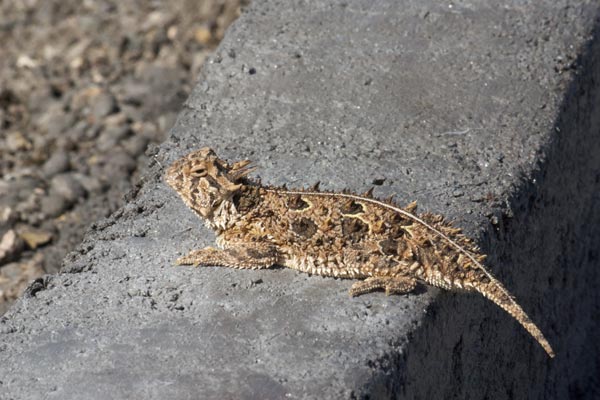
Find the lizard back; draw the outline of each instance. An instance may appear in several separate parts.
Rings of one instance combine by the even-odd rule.
[[[242,268],[262,268],[277,264],[313,274],[364,280],[354,284],[350,294],[357,295],[381,288],[388,293],[404,293],[413,290],[417,281],[449,290],[478,292],[498,305],[514,317],[540,344],[550,356],[554,358],[554,352],[545,337],[507,290],[483,265],[485,257],[475,243],[441,216],[429,213],[415,214],[416,203],[401,208],[390,200],[379,200],[372,197],[371,192],[360,195],[347,192],[340,193],[320,191],[317,186],[306,190],[289,190],[284,187],[268,187],[246,177],[253,170],[248,159],[231,164],[218,158],[212,149],[203,148],[174,163],[167,172],[167,182],[176,189],[186,204],[205,220],[208,226],[215,230],[220,251],[209,248],[195,251],[179,260],[183,264],[220,265]]]

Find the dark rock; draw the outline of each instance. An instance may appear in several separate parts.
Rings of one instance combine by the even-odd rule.
[[[113,174],[117,174],[121,175],[125,173],[125,174],[129,174],[137,168],[137,160],[124,151],[122,149],[121,151],[117,151],[110,155],[107,159],[107,171],[111,171],[108,176],[113,176]]]
[[[94,139],[97,135],[99,129],[94,130],[90,129],[90,125],[84,120],[80,120],[73,126],[67,131],[67,134],[71,140],[76,141],[87,139]],[[88,134],[91,130],[92,134]]]
[[[145,137],[139,135],[135,135],[123,142],[123,147],[131,156],[136,157],[144,153],[147,147],[149,140]]]
[[[106,186],[101,183],[99,179],[94,176],[92,176],[80,173],[73,173],[73,177],[83,186],[87,193],[98,193],[104,190]]]
[[[118,107],[116,100],[112,94],[105,92],[99,94],[92,100],[91,111],[92,116],[97,120],[99,120],[117,111]]]
[[[121,106],[121,111],[126,115],[129,120],[138,121],[145,119],[146,119],[145,115],[143,111],[140,107],[126,104],[125,104]]]
[[[143,114],[148,117],[159,114],[163,114],[168,111],[174,112],[178,111],[186,96],[182,89],[183,76],[180,71],[174,68],[147,65],[142,68],[139,75],[140,80],[145,86],[150,88],[149,93],[160,93],[159,97],[155,95],[143,98]]]
[[[85,189],[73,175],[69,173],[65,173],[54,176],[51,181],[51,191],[62,196],[66,200],[71,203],[73,203],[81,199],[85,196]]]
[[[43,182],[36,178],[31,176],[23,176],[9,180],[0,180],[0,203],[4,209],[4,207],[8,207],[18,213],[25,209],[29,210],[29,206],[25,207],[23,203],[32,202],[31,198],[34,197],[36,192],[40,190],[44,186]]]
[[[70,166],[69,154],[63,151],[57,150],[50,157],[44,164],[42,167],[42,171],[45,176],[51,177],[59,173],[64,172],[68,170]]]
[[[132,105],[139,106],[143,104],[144,100],[149,94],[149,87],[146,85],[137,81],[129,80],[121,86],[122,92],[121,97],[122,101],[128,104]]]
[[[129,126],[125,125],[123,126],[117,126],[108,128],[104,130],[98,139],[97,144],[97,148],[101,151],[106,151],[113,150],[120,141],[125,138],[131,134],[131,130]]]
[[[28,107],[31,112],[39,112],[47,110],[49,106],[54,100],[52,96],[52,91],[50,85],[46,84],[44,87],[35,89],[31,92],[31,95],[28,99]]]
[[[36,192],[29,192],[27,197],[23,199],[18,203],[17,203],[15,207],[15,211],[20,214],[20,218],[22,219],[36,212],[39,208],[39,194]]]
[[[63,108],[63,104],[56,104],[51,107],[38,119],[37,124],[41,129],[46,131],[47,135],[51,137],[57,137],[66,132],[71,125],[72,127],[74,120],[74,115],[71,113],[66,113]]]
[[[46,196],[41,198],[40,203],[40,209],[43,214],[51,218],[56,217],[60,215],[69,207],[69,203],[65,199],[65,198],[58,194],[52,193]]]
[[[84,138],[88,140],[92,140],[98,137],[98,136],[102,130],[102,126],[99,124],[92,124],[86,126],[86,129],[84,134]]]
[[[128,118],[126,114],[122,112],[118,112],[118,113],[107,116],[103,121],[105,126],[110,127],[115,127],[120,126],[127,125],[128,121]]]

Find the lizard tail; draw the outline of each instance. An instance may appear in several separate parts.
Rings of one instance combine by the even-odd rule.
[[[481,294],[492,301],[507,312],[519,322],[543,348],[550,357],[554,358],[555,354],[551,346],[540,330],[531,320],[522,308],[517,303],[504,286],[500,282],[495,279],[491,279],[490,281],[484,284],[480,284],[476,289]]]

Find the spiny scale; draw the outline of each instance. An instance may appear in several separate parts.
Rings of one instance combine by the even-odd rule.
[[[211,265],[253,269],[267,268],[275,264],[319,275],[358,279],[352,286],[350,294],[354,296],[383,288],[387,294],[409,293],[420,282],[450,290],[479,292],[513,316],[540,344],[551,358],[555,356],[552,348],[539,329],[529,318],[502,284],[490,274],[482,264],[485,256],[473,242],[440,216],[428,213],[415,215],[416,202],[401,208],[393,203],[391,198],[385,201],[373,198],[371,189],[361,196],[345,190],[341,193],[320,191],[318,183],[309,190],[290,190],[285,187],[266,187],[246,177],[254,168],[247,159],[231,164],[217,157],[212,149],[203,148],[175,162],[167,171],[166,179],[188,205],[216,232],[219,249],[209,248],[195,250],[177,260],[178,264]]]

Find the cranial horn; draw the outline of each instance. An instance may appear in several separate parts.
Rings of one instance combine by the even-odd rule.
[[[250,164],[253,161],[247,160],[240,160],[242,161],[238,161],[232,164],[231,169],[231,171],[234,171],[242,169]]]
[[[252,162],[249,160],[243,160],[234,163],[231,167],[229,174],[229,176],[234,182],[254,171],[258,168],[254,166],[253,167],[245,168]]]
[[[231,195],[241,189],[243,185],[241,184],[235,184],[231,182],[228,182],[221,186],[220,190],[219,190],[222,195]]]
[[[253,172],[258,168],[254,166],[246,169],[235,171],[234,171],[229,175],[235,180],[237,180],[247,175],[252,172]]]
[[[417,209],[417,203],[418,202],[414,201],[410,203],[405,207],[405,209],[406,211],[411,212],[411,213]]]

